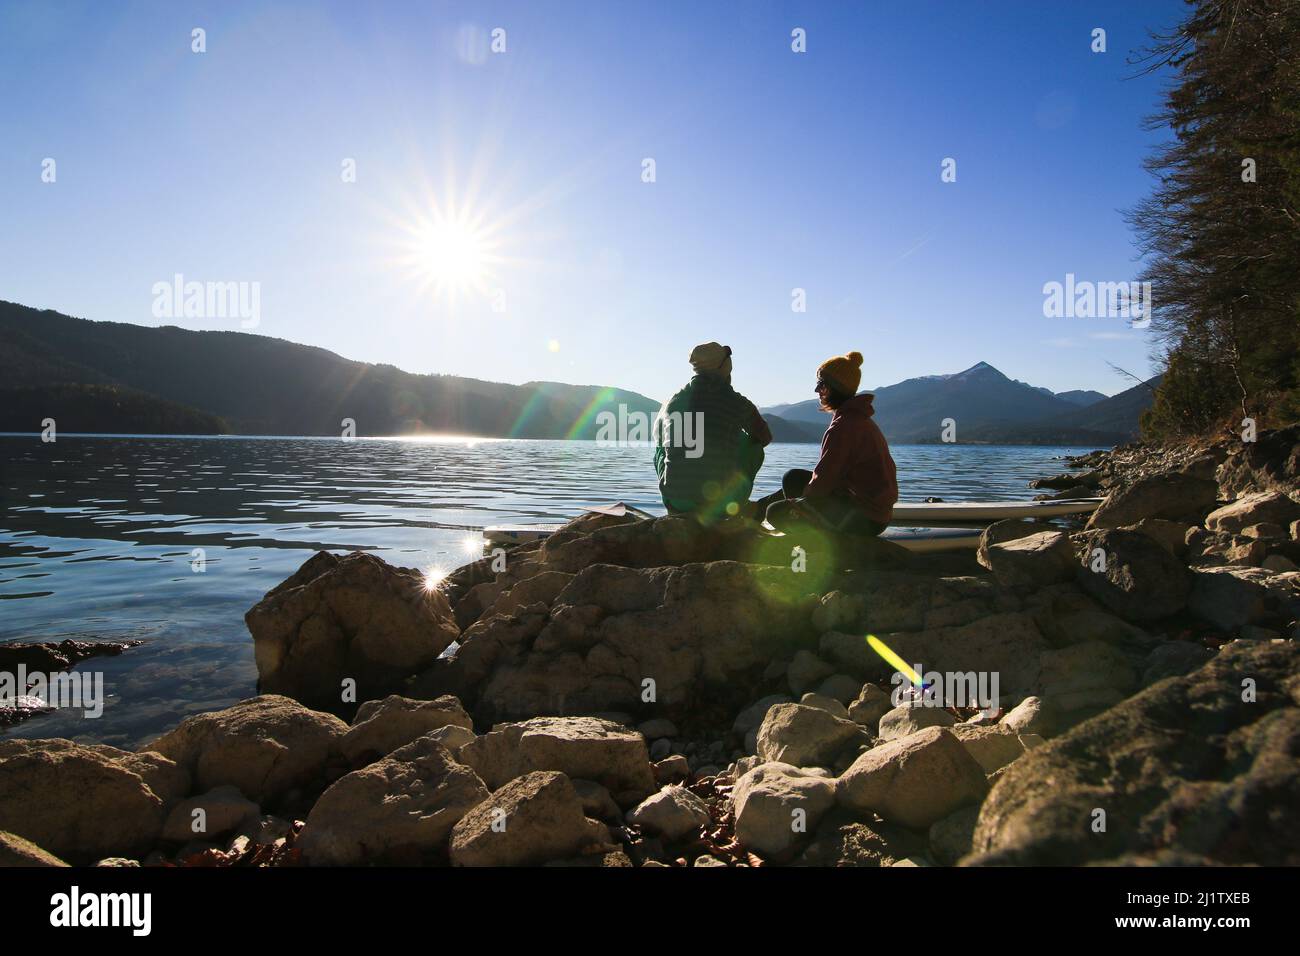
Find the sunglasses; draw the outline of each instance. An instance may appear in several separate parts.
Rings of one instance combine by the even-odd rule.
[[[830,389],[831,385],[825,381],[818,379],[815,386],[815,391],[820,391],[823,389]]]

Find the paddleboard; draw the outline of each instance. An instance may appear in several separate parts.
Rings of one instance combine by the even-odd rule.
[[[1043,518],[1090,513],[1096,510],[1105,498],[1089,498],[1035,501],[937,502],[899,502],[894,506],[891,524],[921,525],[925,522],[981,522],[986,524],[1009,518]]]
[[[974,528],[891,527],[882,534],[883,538],[915,552],[931,552],[974,548],[978,546],[982,529]],[[505,525],[491,526],[484,529],[483,536],[488,546],[510,546],[547,537],[562,526],[557,524],[541,524],[537,525]]]
[[[510,546],[546,538],[563,526],[559,524],[549,524],[529,525],[515,524],[489,526],[483,529],[484,541],[488,547],[499,546]]]
[[[889,527],[881,534],[882,539],[901,546],[913,552],[924,553],[977,548],[982,534],[982,528]]]

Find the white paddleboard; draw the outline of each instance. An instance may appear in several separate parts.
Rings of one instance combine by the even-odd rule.
[[[882,539],[901,546],[913,552],[924,553],[977,548],[982,534],[982,529],[978,528],[889,527],[880,535]]]
[[[549,524],[529,525],[515,524],[489,526],[483,529],[483,537],[487,546],[508,546],[538,540],[548,537],[563,526],[559,524]]]
[[[882,534],[882,538],[915,552],[932,552],[976,548],[983,529],[974,528],[891,527]],[[546,538],[563,526],[557,524],[541,524],[537,525],[505,525],[491,526],[484,529],[483,536],[488,546],[508,546]]]
[[[926,521],[937,522],[981,522],[988,523],[1009,518],[1042,518],[1091,513],[1096,510],[1105,498],[1090,498],[1035,501],[943,502],[899,502],[894,506],[891,524],[918,524]]]

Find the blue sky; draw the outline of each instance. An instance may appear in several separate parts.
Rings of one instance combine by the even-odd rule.
[[[1139,127],[1168,80],[1134,75],[1128,54],[1183,14],[1181,0],[1096,2],[720,3],[72,3],[0,1],[0,298],[93,319],[238,330],[238,319],[155,317],[154,283],[186,280],[259,283],[259,332],[409,369],[519,382],[542,379],[626,387],[663,399],[687,379],[692,345],[714,339],[734,346],[736,386],[761,404],[810,399],[815,366],[852,348],[865,353],[864,387],[965,368],[982,359],[1031,384],[1116,392],[1130,385],[1106,363],[1147,374],[1149,341],[1119,318],[1045,318],[1042,285],[1055,280],[1129,281],[1140,268],[1122,213],[1152,188],[1140,162],[1160,136]],[[448,239],[472,238],[476,252],[452,268],[440,258]],[[1092,28],[1106,29],[1107,53],[1090,51]],[[940,182],[941,161],[956,159],[957,182]],[[791,52],[793,28],[806,29],[807,53]],[[791,311],[792,289],[806,289],[807,312]],[[505,29],[505,53],[490,52],[491,30]],[[206,53],[191,52],[193,28],[206,30]],[[43,159],[56,160],[56,182],[41,182]],[[428,223],[441,221],[441,246],[426,243]],[[642,182],[644,158],[655,159],[655,182]],[[356,161],[356,182],[343,182],[342,162]]]

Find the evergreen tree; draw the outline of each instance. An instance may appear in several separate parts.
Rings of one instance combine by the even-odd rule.
[[[1192,11],[1172,35],[1157,35],[1143,60],[1146,73],[1172,67],[1176,78],[1159,112],[1147,121],[1147,128],[1169,128],[1174,136],[1145,163],[1159,181],[1152,195],[1128,214],[1149,262],[1142,278],[1152,283],[1156,356],[1166,372],[1155,404],[1144,420],[1144,429],[1152,436],[1199,433],[1215,428],[1235,428],[1243,416],[1255,417],[1262,427],[1280,424],[1300,413],[1300,137],[1300,3],[1295,0],[1187,0]]]

